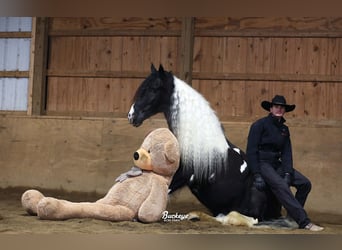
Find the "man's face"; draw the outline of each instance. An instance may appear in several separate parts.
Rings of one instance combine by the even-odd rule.
[[[279,117],[279,118],[284,116],[285,112],[285,107],[281,105],[272,105],[271,109],[270,107],[270,112],[271,112],[273,116]]]

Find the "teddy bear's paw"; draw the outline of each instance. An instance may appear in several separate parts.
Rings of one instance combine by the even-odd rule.
[[[24,192],[21,198],[22,207],[23,207],[28,214],[33,215],[37,215],[37,206],[41,199],[42,200],[44,197],[44,195],[40,192],[36,190],[31,189]]]
[[[59,200],[54,198],[49,197],[45,197],[47,198],[44,198],[38,203],[37,208],[38,217],[42,219],[60,219],[59,213],[60,211],[61,205]]]

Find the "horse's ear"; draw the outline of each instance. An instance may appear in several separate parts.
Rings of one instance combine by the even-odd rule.
[[[160,73],[164,73],[164,69],[162,65],[163,64],[160,64],[158,72]]]
[[[153,64],[152,62],[151,64],[151,73],[157,73],[157,70]]]

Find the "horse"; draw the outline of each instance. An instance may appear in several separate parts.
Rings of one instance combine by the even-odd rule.
[[[158,71],[152,63],[151,68],[151,74],[145,78],[136,91],[128,115],[129,123],[137,128],[148,118],[158,113],[163,113],[169,128],[179,141],[181,156],[180,167],[175,174],[169,187],[170,194],[182,187],[187,185],[196,198],[215,216],[222,214],[227,214],[232,211],[237,211],[245,215],[255,217],[262,221],[267,212],[265,193],[258,190],[253,186],[253,177],[247,166],[247,160],[244,151],[237,147],[229,141],[221,124],[215,112],[205,98],[188,84],[175,76],[172,72],[165,71],[161,64]]]

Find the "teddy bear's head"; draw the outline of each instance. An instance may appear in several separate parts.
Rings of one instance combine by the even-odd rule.
[[[146,136],[140,148],[133,154],[135,166],[145,170],[149,170],[161,175],[166,176],[171,176],[175,173],[179,166],[180,156],[179,144],[176,138],[169,129],[165,128],[159,128],[154,130]]]

